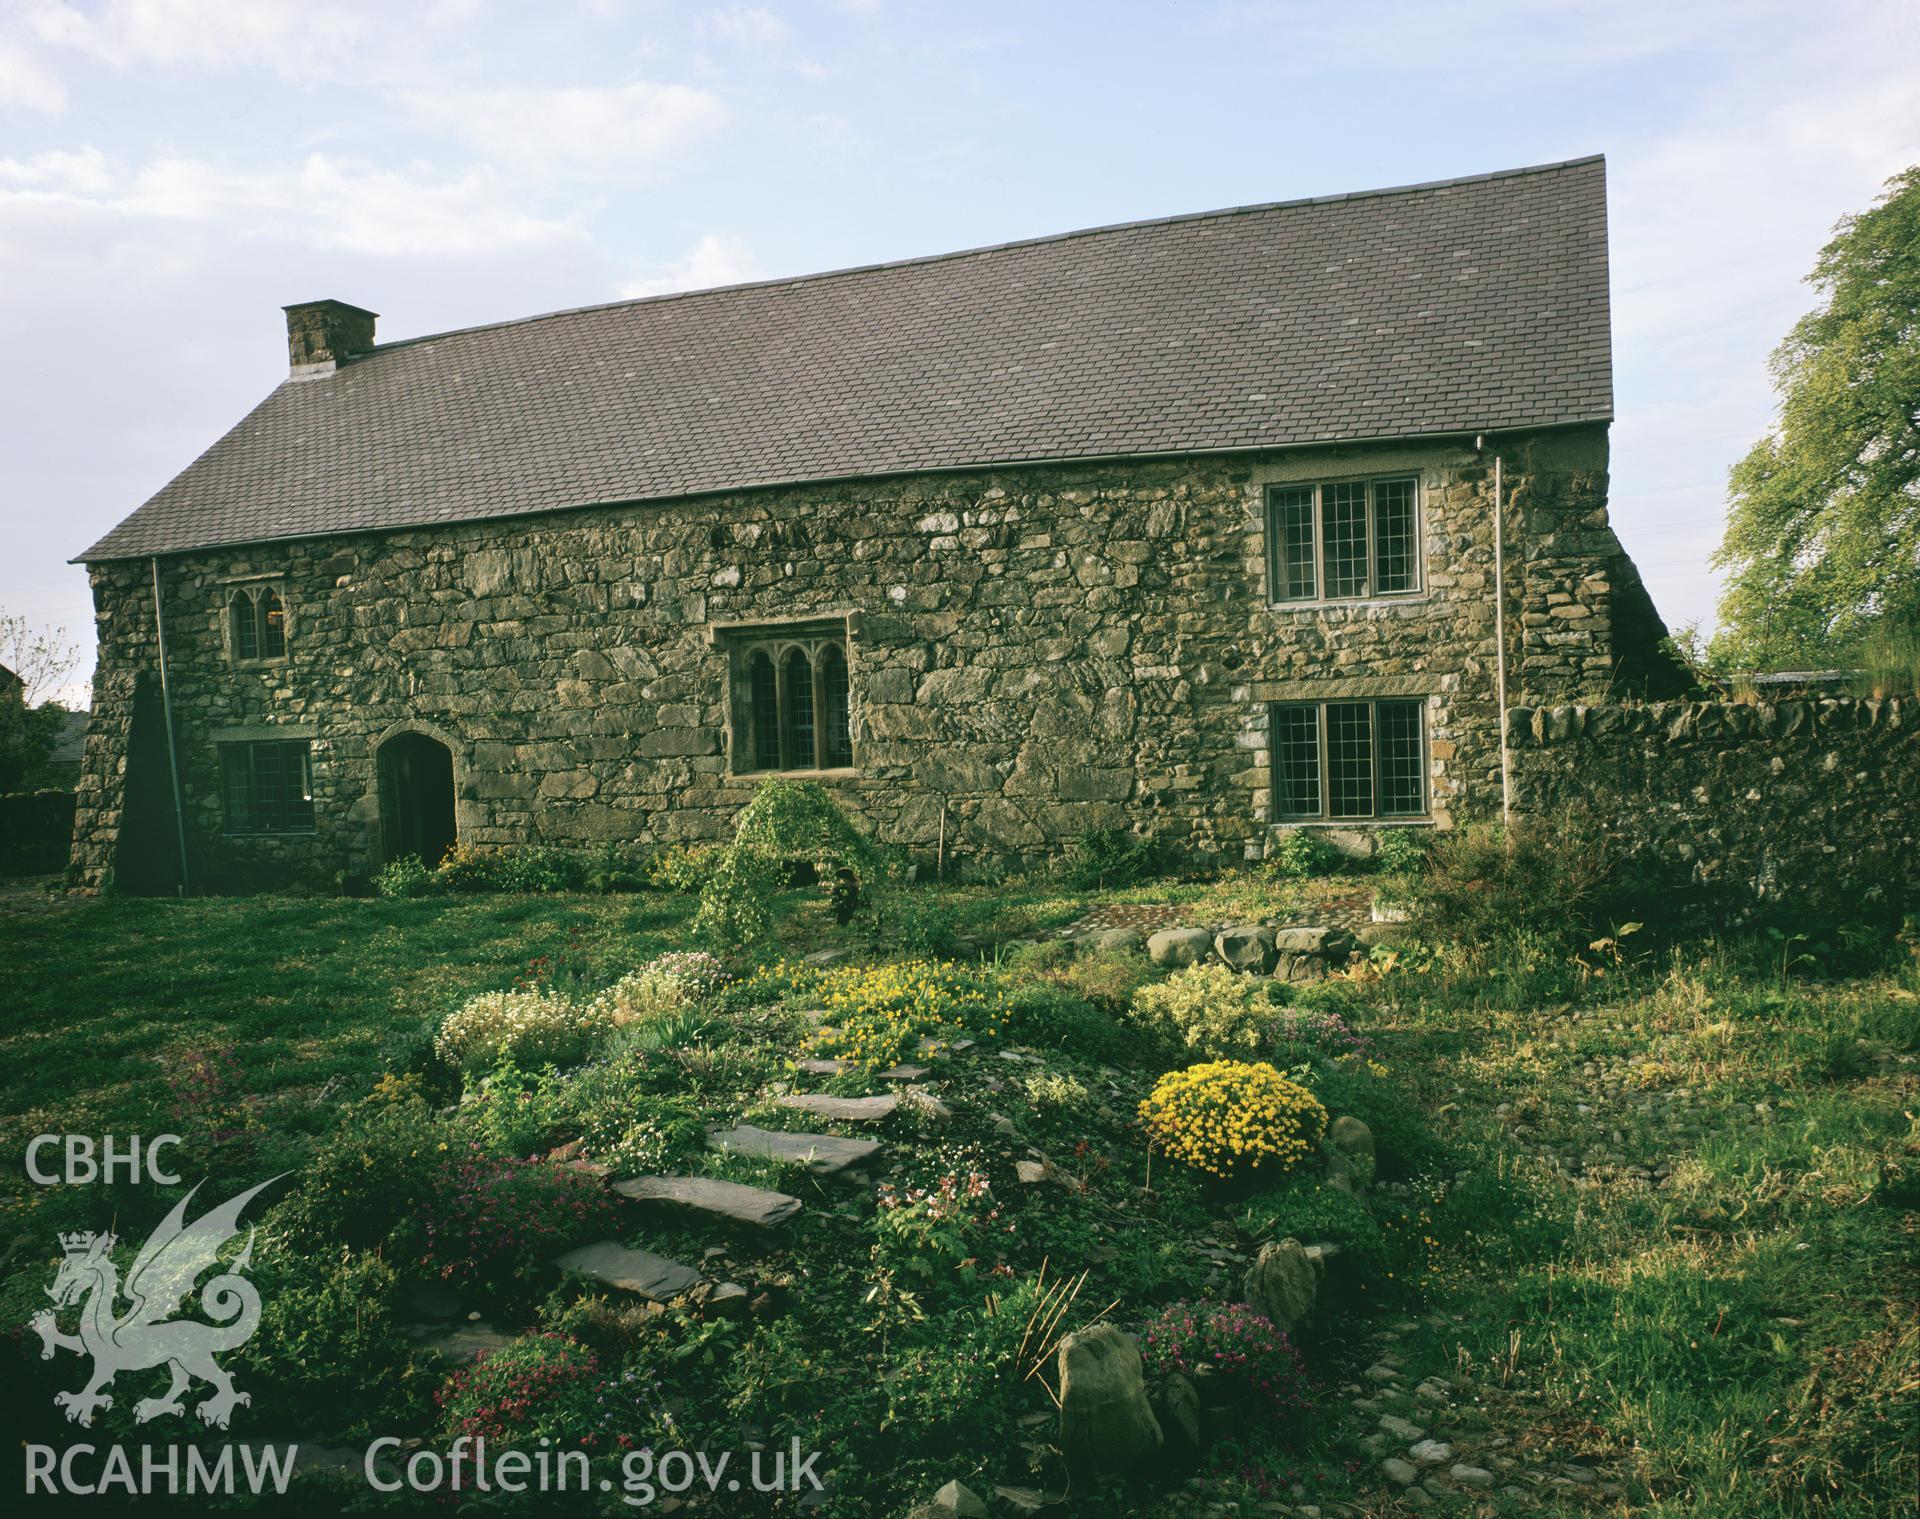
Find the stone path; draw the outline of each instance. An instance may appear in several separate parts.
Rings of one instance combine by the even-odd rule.
[[[1133,928],[1146,935],[1169,928],[1188,926],[1207,927],[1212,932],[1231,925],[1223,920],[1203,920],[1193,907],[1170,904],[1126,903],[1100,906],[1057,932],[1063,940],[1112,929]],[[1371,922],[1373,891],[1365,890],[1330,894],[1297,907],[1286,916],[1287,922],[1342,927],[1352,932]]]
[[[711,1219],[727,1221],[761,1229],[774,1229],[788,1222],[804,1209],[800,1200],[786,1194],[715,1178],[684,1176],[639,1177],[615,1184],[612,1190],[629,1199]]]
[[[879,1123],[891,1116],[899,1106],[900,1098],[892,1094],[866,1097],[841,1097],[817,1094],[789,1094],[777,1098],[777,1106],[824,1119],[853,1123]]]
[[[629,1248],[607,1241],[578,1248],[558,1258],[559,1267],[583,1275],[608,1286],[664,1305],[694,1288],[705,1280],[699,1271],[645,1250]]]
[[[1147,934],[1166,928],[1180,926],[1186,910],[1176,905],[1128,903],[1107,905],[1096,909],[1059,931],[1059,937],[1067,938],[1110,929],[1133,928]]]
[[[735,1153],[784,1162],[798,1162],[819,1175],[835,1175],[873,1159],[883,1150],[879,1142],[819,1134],[775,1132],[742,1123],[730,1129],[710,1131],[709,1140],[713,1147],[727,1153]]]
[[[1530,1394],[1464,1375],[1429,1376],[1408,1387],[1411,1376],[1402,1372],[1399,1341],[1423,1327],[1410,1319],[1379,1330],[1371,1337],[1378,1359],[1363,1372],[1364,1383],[1350,1383],[1343,1389],[1355,1414],[1374,1427],[1359,1443],[1376,1462],[1381,1486],[1405,1508],[1455,1507],[1465,1499],[1501,1505],[1501,1509],[1617,1507],[1627,1491],[1613,1462],[1582,1450],[1576,1461],[1553,1449],[1552,1437],[1536,1433],[1538,1418],[1526,1405]],[[1431,1328],[1452,1329],[1462,1321],[1436,1316],[1424,1321]]]
[[[501,1348],[513,1342],[515,1336],[501,1332],[483,1321],[451,1326],[428,1324],[414,1324],[406,1327],[406,1334],[423,1349],[436,1353],[450,1365],[459,1366],[470,1364],[481,1355]]]

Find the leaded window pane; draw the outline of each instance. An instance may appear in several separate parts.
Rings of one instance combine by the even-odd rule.
[[[788,721],[787,762],[792,769],[811,769],[815,767],[815,713],[810,664],[804,652],[796,648],[787,655],[784,667]]]
[[[1425,813],[1423,752],[1420,703],[1413,701],[1383,701],[1376,705],[1380,787],[1379,813],[1383,816],[1416,816]]]
[[[1272,757],[1276,813],[1283,817],[1317,817],[1321,811],[1318,707],[1308,705],[1286,705],[1272,709]]]
[[[309,767],[309,745],[303,740],[221,745],[222,784],[227,832],[238,833],[309,831],[315,826]]]
[[[1367,594],[1367,488],[1364,482],[1327,485],[1322,490],[1322,512],[1324,576],[1324,595],[1328,598],[1358,597]]]
[[[776,675],[772,660],[764,653],[755,653],[751,659],[750,672],[754,766],[762,770],[776,770],[780,768],[780,736],[778,695]]]
[[[1374,483],[1374,594],[1382,594],[1411,591],[1417,587],[1417,569],[1415,488],[1412,479],[1381,480]]]
[[[244,660],[257,659],[260,655],[259,633],[255,604],[251,595],[244,591],[236,591],[230,599],[230,616],[235,657]]]
[[[259,648],[263,658],[282,658],[286,652],[284,607],[280,597],[274,590],[268,589],[259,598],[258,607],[260,618]]]
[[[1374,793],[1371,706],[1363,703],[1328,703],[1325,709],[1327,739],[1328,815],[1337,818],[1364,818],[1374,815]]]
[[[820,666],[825,705],[824,724],[825,763],[828,768],[846,768],[852,765],[850,733],[850,695],[846,660],[838,647],[830,645],[820,653]]]
[[[1274,555],[1272,571],[1276,599],[1288,600],[1312,599],[1315,595],[1314,538],[1314,492],[1312,487],[1292,487],[1275,492],[1273,513]]]

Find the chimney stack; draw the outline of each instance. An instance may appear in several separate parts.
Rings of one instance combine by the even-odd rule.
[[[291,379],[319,378],[334,372],[338,364],[373,349],[376,313],[330,299],[285,306]]]

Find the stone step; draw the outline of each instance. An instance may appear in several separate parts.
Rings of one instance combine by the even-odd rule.
[[[786,1223],[803,1210],[802,1201],[787,1194],[714,1178],[685,1176],[652,1176],[615,1183],[613,1190],[629,1199],[655,1204],[769,1230]]]
[[[818,1174],[835,1174],[869,1161],[880,1153],[882,1146],[877,1142],[816,1134],[775,1132],[743,1124],[730,1129],[710,1131],[709,1141],[717,1150],[779,1161],[799,1163]]]
[[[556,1261],[562,1269],[575,1272],[605,1285],[664,1305],[705,1280],[697,1270],[648,1251],[625,1247],[613,1241],[604,1241],[572,1250]]]
[[[819,1094],[796,1094],[779,1097],[776,1105],[786,1109],[803,1112],[815,1117],[852,1123],[875,1123],[883,1121],[895,1111],[900,1099],[894,1095],[862,1097],[841,1097]]]
[[[839,1058],[809,1058],[797,1062],[797,1069],[803,1073],[826,1076],[844,1075],[859,1069],[855,1061]],[[929,1074],[930,1067],[908,1063],[900,1063],[875,1073],[881,1081],[908,1082],[917,1081]]]
[[[497,1330],[487,1322],[474,1322],[453,1326],[430,1324],[414,1324],[406,1326],[407,1336],[420,1348],[435,1353],[451,1366],[466,1366],[484,1354],[503,1348],[513,1342],[514,1336]]]

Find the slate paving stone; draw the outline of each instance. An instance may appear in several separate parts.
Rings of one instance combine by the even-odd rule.
[[[882,1146],[876,1141],[852,1139],[820,1134],[774,1132],[743,1123],[727,1130],[714,1130],[709,1134],[710,1143],[717,1149],[771,1160],[802,1163],[817,1174],[833,1175],[868,1161],[880,1153]]]
[[[419,1347],[436,1353],[451,1365],[460,1366],[470,1364],[483,1353],[495,1351],[513,1342],[514,1336],[495,1329],[490,1323],[478,1322],[449,1327],[443,1325],[417,1324],[407,1326],[406,1333]]]
[[[682,1295],[704,1280],[697,1270],[645,1250],[625,1247],[608,1240],[570,1251],[557,1260],[559,1266],[620,1290],[663,1304]]]
[[[617,1183],[612,1190],[630,1199],[769,1230],[787,1223],[804,1209],[801,1200],[780,1192],[714,1178],[683,1176],[652,1176]]]
[[[898,1109],[900,1099],[894,1095],[863,1097],[841,1097],[818,1094],[783,1095],[776,1102],[782,1108],[806,1113],[811,1116],[851,1123],[874,1123],[883,1121]]]

